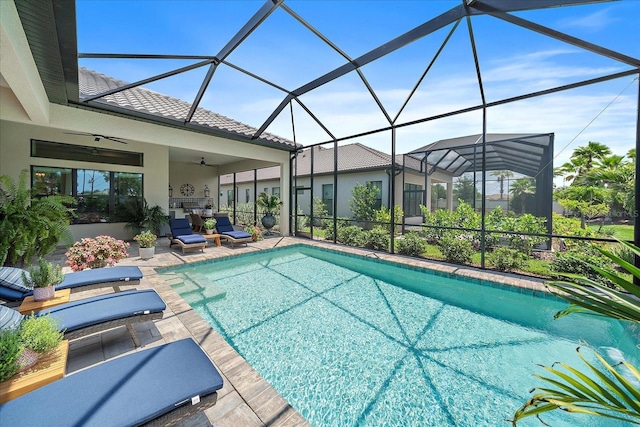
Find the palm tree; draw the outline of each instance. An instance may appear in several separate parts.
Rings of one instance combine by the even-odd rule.
[[[578,348],[579,355],[588,368],[584,372],[560,362],[550,367],[545,366],[546,376],[540,375],[535,376],[550,384],[546,387],[538,387],[532,390],[537,392],[514,415],[511,425],[516,426],[518,421],[526,417],[535,416],[540,419],[540,415],[553,410],[561,409],[571,413],[579,413],[625,421],[635,424],[640,423],[640,390],[638,386],[640,379],[640,373],[636,367],[625,361],[612,365],[596,352],[594,353],[601,367],[594,363],[587,361]],[[598,315],[640,324],[640,288],[622,275],[606,271],[592,264],[585,263],[619,287],[612,289],[596,281],[583,277],[565,274],[570,281],[547,282],[552,293],[570,303],[566,309],[559,312],[553,317],[557,318],[574,313]],[[612,253],[599,248],[600,252],[636,279],[640,279],[640,270]],[[636,256],[640,256],[640,248],[626,242],[620,241],[621,245]]]
[[[589,141],[587,145],[575,149],[571,157],[571,161],[576,161],[581,167],[578,172],[578,176],[582,177],[589,173],[599,161],[601,161],[607,156],[611,155],[611,149],[607,146],[598,142]]]
[[[521,211],[520,209],[520,213],[525,213],[526,200],[529,196],[534,195],[536,190],[535,179],[533,178],[521,178],[516,180],[510,190],[513,196],[512,203],[515,203],[519,200]]]
[[[491,176],[496,176],[500,184],[500,200],[504,199],[503,198],[504,190],[504,180],[506,177],[507,181],[507,192],[509,192],[509,188],[508,181],[509,183],[509,178],[514,176],[513,172],[512,172],[508,170],[499,170],[491,172]]]

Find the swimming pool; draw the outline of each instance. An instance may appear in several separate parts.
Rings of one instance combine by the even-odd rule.
[[[572,316],[554,321],[552,315],[566,304],[549,297],[537,297],[485,282],[468,281],[422,270],[301,245],[177,267],[169,270],[184,280],[173,288],[259,372],[312,426],[501,426],[528,397],[531,386],[543,384],[532,375],[543,371],[536,365],[561,361],[580,366],[575,350],[580,338],[613,360],[622,357],[637,364],[639,354],[634,341],[618,322],[586,316]],[[584,417],[568,417],[560,413],[544,417],[555,426],[615,426],[613,422]],[[534,418],[520,425],[541,425]]]

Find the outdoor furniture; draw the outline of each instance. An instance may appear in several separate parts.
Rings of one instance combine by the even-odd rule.
[[[0,406],[0,412],[3,425],[38,427],[36,426],[130,426],[148,423],[152,425],[166,425],[176,423],[214,405],[217,399],[217,391],[223,387],[223,379],[209,358],[193,339],[187,338],[113,359],[63,378],[10,401]]]
[[[190,216],[192,229],[197,232],[201,232],[204,228],[204,224],[202,218],[199,214],[194,214],[193,212]]]
[[[219,234],[205,234],[202,236],[206,239],[214,239],[216,246],[221,246],[221,235]]]
[[[232,247],[236,244],[246,244],[253,241],[251,234],[241,230],[234,230],[233,226],[230,221],[228,216],[221,215],[216,217],[217,222],[216,224],[216,228],[221,237],[229,241]]]
[[[34,296],[29,296],[24,299],[18,308],[18,310],[21,314],[25,315],[35,311],[38,311],[54,307],[55,306],[69,302],[71,290],[69,289],[65,289],[61,290],[55,291],[54,298],[48,300],[40,301],[35,301]]]
[[[203,251],[207,244],[207,240],[202,235],[194,233],[187,219],[185,218],[179,218],[177,219],[170,219],[169,222],[172,237],[170,243],[170,247],[174,244],[180,245],[183,253],[188,250],[197,250],[199,249]]]
[[[87,290],[112,286],[116,292],[120,291],[119,285],[138,285],[143,275],[141,271],[137,266],[115,266],[115,267],[86,270],[66,274],[63,281],[55,287],[56,290],[69,289],[73,292]],[[28,271],[22,269],[11,267],[0,267],[0,299],[7,301],[19,301],[33,294],[33,289],[26,287],[23,282],[22,277],[23,272],[28,275]]]
[[[166,306],[164,302],[154,290],[148,289],[137,291],[127,291],[102,295],[62,304],[52,308],[33,313],[37,316],[49,314],[52,318],[59,321],[58,328],[64,331],[65,339],[72,339],[121,326],[126,326],[136,346],[141,345],[132,324],[161,319]],[[0,328],[13,328],[21,321],[23,316],[17,311],[9,307],[0,305]]]

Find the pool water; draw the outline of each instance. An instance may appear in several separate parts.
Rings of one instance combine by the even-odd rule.
[[[530,396],[531,387],[547,385],[532,375],[545,372],[537,364],[549,365],[559,360],[582,368],[575,348],[585,342],[615,363],[622,357],[637,365],[640,353],[620,322],[578,314],[553,321],[553,314],[567,305],[551,297],[539,297],[484,282],[470,281],[418,269],[301,245],[286,248],[166,269],[163,274],[178,275],[183,279],[173,288],[260,373],[313,426],[508,426],[507,420]],[[614,421],[557,412],[542,417],[553,426],[618,426]],[[533,417],[518,424],[524,426],[543,425]],[[581,351],[592,358],[586,345]]]

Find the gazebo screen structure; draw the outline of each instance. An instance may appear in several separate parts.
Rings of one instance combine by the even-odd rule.
[[[481,206],[477,206],[476,197],[471,200],[474,208],[486,215],[488,209],[486,205],[487,195],[487,173],[494,171],[506,171],[535,180],[535,191],[532,187],[533,201],[521,207],[509,206],[509,208],[520,213],[527,213],[546,218],[547,233],[552,234],[553,168],[553,151],[554,133],[543,134],[485,134],[479,134],[438,141],[405,154],[403,163],[407,164],[411,158],[420,162],[420,169],[424,174],[424,179],[423,205],[430,206],[431,176],[437,169],[456,178],[471,173],[473,177],[473,186],[480,194]],[[450,207],[452,201],[447,201]]]

